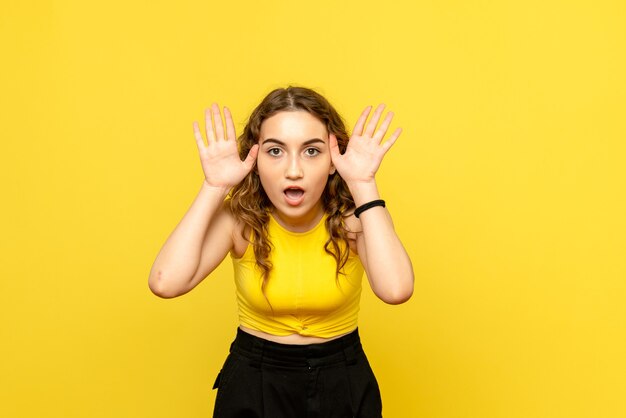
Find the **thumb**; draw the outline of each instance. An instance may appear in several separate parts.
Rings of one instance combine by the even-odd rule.
[[[250,150],[246,158],[243,162],[244,166],[250,171],[254,165],[255,164],[259,149],[259,145],[255,144]]]
[[[336,136],[334,134],[330,134],[329,137],[329,142],[331,158],[334,162],[341,155]]]

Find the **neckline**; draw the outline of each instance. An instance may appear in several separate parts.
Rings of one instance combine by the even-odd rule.
[[[304,236],[313,233],[320,228],[320,226],[324,224],[327,217],[327,213],[323,212],[322,216],[316,225],[309,230],[301,232],[292,231],[281,225],[276,219],[272,213],[269,214],[270,222],[277,226],[278,229],[287,234],[295,236]]]

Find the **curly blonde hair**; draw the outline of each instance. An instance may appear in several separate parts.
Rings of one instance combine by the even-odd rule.
[[[343,119],[333,107],[322,95],[308,88],[288,86],[290,87],[276,89],[269,93],[253,111],[242,133],[238,139],[240,158],[245,158],[253,145],[258,144],[262,122],[280,111],[306,111],[317,118],[326,126],[328,133],[335,135],[341,153],[345,152],[349,138]],[[268,237],[268,223],[272,205],[261,184],[257,170],[252,170],[243,180],[231,190],[229,203],[232,212],[236,218],[252,229],[252,243],[257,265],[261,270],[263,279],[262,288],[264,292],[272,266],[269,256],[272,247]],[[348,236],[344,221],[347,212],[355,207],[354,201],[346,183],[335,170],[329,178],[321,198],[324,210],[327,215],[325,225],[330,237],[325,244],[325,251],[336,259],[336,279],[349,258]],[[244,240],[250,239],[242,232]]]

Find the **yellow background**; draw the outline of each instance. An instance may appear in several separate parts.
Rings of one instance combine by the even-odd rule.
[[[365,290],[360,325],[365,348],[380,382],[386,417],[463,418],[623,418],[626,414],[626,52],[626,4],[622,1],[322,1],[312,2],[4,1],[0,15],[0,114],[2,199],[0,307],[0,417],[209,417],[215,394],[211,387],[236,330],[236,306],[229,262],[187,295],[168,301],[150,294],[146,279],[155,256],[198,192],[203,178],[191,127],[213,100],[231,107],[240,131],[251,110],[270,89],[291,84],[313,87],[328,97],[352,127],[362,107],[383,101],[397,114],[393,125],[405,130],[378,172],[379,187],[415,266],[415,296],[403,306],[387,306]]]

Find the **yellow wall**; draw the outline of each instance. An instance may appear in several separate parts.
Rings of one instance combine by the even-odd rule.
[[[191,127],[213,100],[231,106],[240,132],[247,114],[270,89],[292,83],[316,88],[330,99],[352,127],[362,107],[384,101],[397,114],[394,123],[405,131],[384,161],[377,180],[415,266],[415,296],[405,305],[393,307],[376,300],[371,291],[364,292],[360,327],[366,350],[381,384],[386,417],[463,418],[619,418],[626,416],[626,168],[626,4],[622,1],[467,1],[389,2],[324,0],[315,2],[263,1],[254,2],[74,1],[4,2],[0,16],[0,115],[2,199],[0,306],[0,417],[208,417],[216,394],[210,388],[235,333],[236,309],[229,263],[184,297],[165,301],[151,294],[146,283],[154,257],[199,190],[203,178]]]

